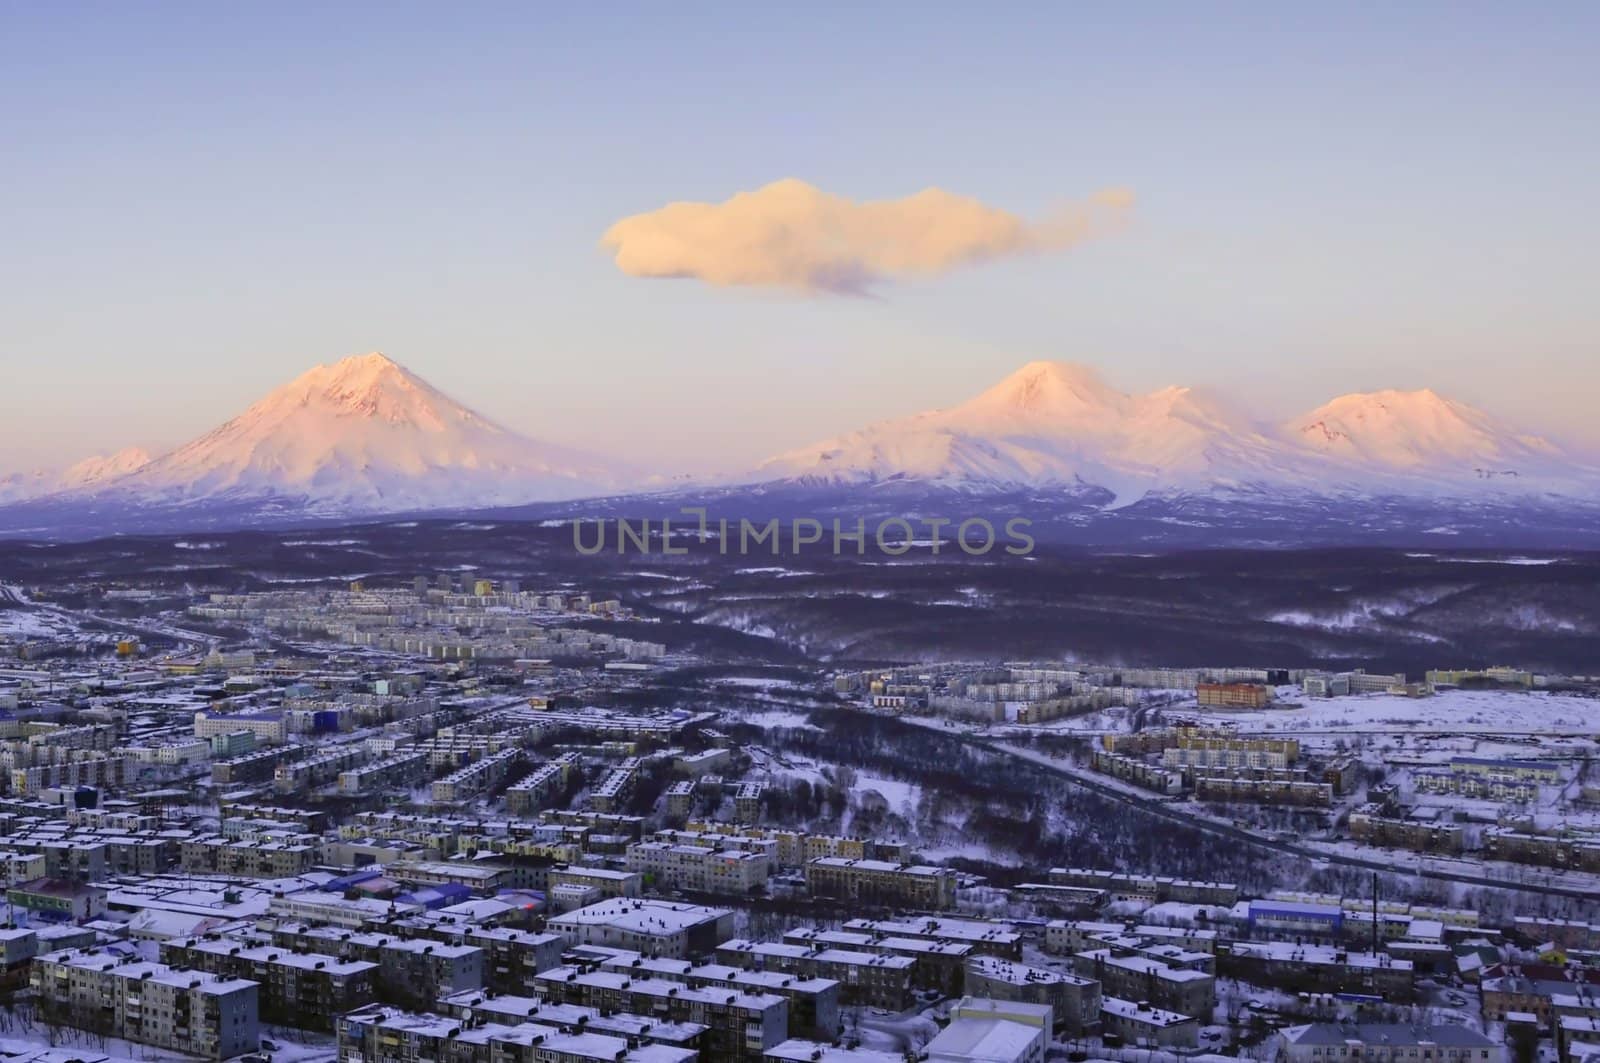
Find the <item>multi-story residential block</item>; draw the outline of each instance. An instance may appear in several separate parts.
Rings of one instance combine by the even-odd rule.
[[[263,842],[230,839],[221,835],[187,840],[181,846],[180,866],[189,871],[234,875],[256,878],[284,878],[301,874],[315,866],[320,857],[321,847],[320,838],[311,835],[297,836],[295,840]]]
[[[717,947],[716,956],[719,963],[749,970],[784,973],[795,977],[825,979],[841,986],[841,1003],[901,1011],[913,1001],[915,960],[907,956],[798,944],[729,939]]]
[[[695,1048],[647,1042],[628,1034],[649,1022],[622,1023],[617,1015],[602,1017],[598,1010],[533,1004],[531,1009],[539,1019],[510,1022],[477,1021],[477,1016],[444,1016],[406,1013],[375,1005],[343,1016],[339,1021],[339,1059],[344,1063],[417,1063],[423,1059],[443,1063],[688,1063],[703,1058]],[[620,1036],[606,1032],[608,1028],[621,1031]]]
[[[953,996],[965,993],[967,962],[971,956],[983,954],[969,941],[901,937],[848,930],[824,930],[814,927],[791,928],[784,935],[784,942],[791,945],[902,957],[912,961],[912,984],[916,989],[933,990]]]
[[[644,876],[636,870],[621,871],[580,865],[568,865],[550,868],[547,873],[548,888],[555,889],[565,886],[570,886],[596,890],[600,896],[607,898],[632,898],[640,896],[643,891]]]
[[[1289,941],[1271,942],[1230,941],[1218,951],[1218,973],[1257,985],[1278,987],[1294,992],[1345,993],[1380,996],[1394,1002],[1409,1001],[1414,996],[1414,962],[1389,955],[1357,952],[1334,946],[1302,944]]]
[[[1198,704],[1204,707],[1251,709],[1265,708],[1271,702],[1272,692],[1270,688],[1262,684],[1246,682],[1198,682],[1195,687]]]
[[[1198,1044],[1200,1022],[1196,1017],[1154,1006],[1145,1000],[1130,1000],[1104,995],[1101,1010],[1102,1033],[1117,1035],[1125,1044],[1148,1047],[1194,1049]]]
[[[957,880],[954,872],[947,868],[924,865],[901,864],[875,860],[858,860],[824,857],[806,863],[807,890],[814,896],[846,899],[868,904],[942,910],[954,907]]]
[[[408,1007],[425,1009],[441,996],[482,988],[485,980],[485,951],[475,946],[452,944],[433,940],[398,938],[388,934],[282,923],[272,933],[274,944],[283,949],[299,949],[377,965],[372,982],[379,998]]]
[[[1073,969],[1082,977],[1098,981],[1107,996],[1136,1001],[1148,1001],[1158,1007],[1196,1018],[1209,1018],[1216,1002],[1214,976],[1200,971],[1174,967],[1151,957],[1135,955],[1116,955],[1110,949],[1102,948],[1079,953],[1073,957]]]
[[[336,780],[340,794],[353,795],[379,791],[389,788],[408,788],[422,782],[429,770],[429,759],[427,754],[419,752],[404,752],[378,761],[342,771]]]
[[[107,911],[108,890],[104,887],[75,879],[43,878],[21,883],[6,889],[6,901],[14,907],[27,909],[45,921],[62,920],[81,923],[101,916]]]
[[[532,992],[534,975],[561,964],[568,942],[561,934],[534,931],[508,926],[470,928],[464,933],[462,943],[482,949],[484,953],[484,975],[486,987],[498,993],[517,993]]]
[[[613,813],[622,811],[633,793],[642,761],[637,758],[628,758],[607,773],[590,795],[590,806],[595,812]]]
[[[578,770],[579,758],[576,753],[566,753],[549,762],[538,766],[525,777],[506,789],[505,795],[507,810],[514,815],[527,815],[539,810],[554,796],[563,793]]]
[[[758,824],[762,817],[762,809],[766,786],[760,782],[747,782],[740,785],[735,794],[735,820],[742,824]]]
[[[40,1015],[46,1020],[165,1049],[217,1060],[229,1059],[259,1049],[258,987],[255,982],[220,977],[195,971],[177,971],[163,964],[146,962],[115,954],[69,950],[40,956],[34,960],[31,982]]]
[[[626,949],[647,956],[661,956],[684,959],[711,955],[718,943],[732,937],[734,914],[728,910],[639,898],[615,898],[552,917],[546,927],[576,944],[598,945]]]
[[[636,976],[693,985],[704,988],[726,988],[744,993],[778,996],[788,1001],[788,1034],[828,1041],[840,1033],[841,984],[833,979],[801,976],[724,964],[704,964],[621,953],[604,961],[600,969]]]
[[[160,947],[161,961],[174,967],[191,968],[230,978],[253,981],[259,985],[259,1015],[263,1022],[332,1033],[338,1015],[373,1002],[376,964],[366,961],[348,960],[313,952],[299,952],[276,946],[218,937],[167,940]]]
[[[1353,1023],[1314,1023],[1282,1030],[1281,1057],[1289,1063],[1326,1063],[1328,1059],[1370,1061],[1374,1063],[1409,1063],[1420,1058],[1433,1060],[1437,1063],[1507,1063],[1506,1046],[1465,1025],[1430,1026],[1399,1024]]]
[[[554,1002],[658,1016],[668,1021],[690,1021],[706,1025],[704,1049],[707,1058],[733,1063],[761,1060],[765,1051],[788,1038],[788,1000],[778,995],[750,993],[724,987],[700,988],[677,982],[610,971],[584,971],[571,967],[557,967],[536,976],[536,996]]]
[[[505,780],[514,768],[522,762],[523,754],[520,749],[512,748],[498,751],[474,763],[461,767],[431,784],[430,797],[435,804],[453,804],[473,800],[485,793]]]
[[[1129,874],[1100,869],[1052,868],[1048,873],[1048,881],[1057,884],[1105,890],[1113,900],[1149,901],[1155,903],[1172,902],[1230,907],[1240,900],[1239,886],[1231,883],[1194,881],[1161,876]]]
[[[1101,988],[1097,981],[1045,968],[1034,967],[992,956],[974,956],[967,961],[965,991],[968,995],[990,999],[1048,1005],[1052,1010],[1055,1029],[1071,1036],[1079,1035],[1099,1021],[1101,1006]]]
[[[1095,771],[1168,796],[1176,796],[1183,791],[1183,777],[1181,773],[1145,761],[1136,757],[1096,750],[1092,756],[1091,765]]]
[[[1382,816],[1376,805],[1368,805],[1350,812],[1347,823],[1352,838],[1374,845],[1409,849],[1421,852],[1457,854],[1463,851],[1465,843],[1465,829],[1459,824],[1399,819]]]
[[[744,896],[764,888],[768,880],[771,861],[761,853],[701,845],[656,841],[646,841],[629,846],[626,856],[626,868],[644,876],[657,889],[675,889],[721,895]]]
[[[858,918],[847,921],[842,928],[846,931],[871,934],[894,938],[907,938],[969,945],[974,954],[991,955],[1017,960],[1021,960],[1023,936],[1011,923],[941,917],[929,917],[924,919],[881,920]]]
[[[193,733],[197,738],[206,739],[239,731],[250,731],[259,745],[282,745],[288,738],[287,723],[282,713],[250,713],[246,712],[216,713],[208,710],[195,713],[193,720]]]

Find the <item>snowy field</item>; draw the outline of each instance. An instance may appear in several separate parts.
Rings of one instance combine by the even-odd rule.
[[[1245,711],[1197,710],[1196,714],[1207,723],[1234,726],[1243,731],[1288,733],[1313,732],[1389,733],[1398,730],[1529,734],[1593,732],[1600,724],[1600,700],[1539,692],[1449,690],[1422,699],[1380,694],[1321,699],[1293,699],[1297,706]]]

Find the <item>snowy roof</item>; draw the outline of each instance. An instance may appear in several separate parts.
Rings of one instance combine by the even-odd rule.
[[[1449,1047],[1492,1048],[1495,1043],[1479,1031],[1460,1025],[1424,1025],[1361,1023],[1319,1023],[1285,1029],[1282,1034],[1290,1043],[1327,1046],[1355,1043],[1396,1047],[1431,1044]]]
[[[1004,1019],[961,1018],[954,1021],[925,1046],[926,1057],[931,1060],[954,1059],[993,1061],[999,1063],[1027,1058],[1030,1050],[1044,1034],[1039,1028]]]

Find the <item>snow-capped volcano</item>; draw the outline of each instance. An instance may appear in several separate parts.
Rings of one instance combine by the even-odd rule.
[[[267,498],[302,504],[312,511],[367,512],[514,504],[594,494],[618,485],[622,475],[602,459],[526,438],[467,409],[381,353],[371,353],[316,367],[273,392],[224,425],[119,477],[90,485],[98,494],[143,503],[238,501]]]
[[[912,479],[954,486],[1003,488],[1056,485],[1103,487],[1124,498],[1158,488],[1220,483],[1239,485],[1292,475],[1306,462],[1219,402],[1187,388],[1169,388],[1142,396],[1127,395],[1107,385],[1093,369],[1070,363],[1034,361],[971,400],[955,407],[891,420],[770,459],[756,471],[759,478],[851,483]]]
[[[1559,448],[1545,439],[1521,432],[1481,410],[1423,389],[1409,392],[1390,390],[1344,395],[1288,423],[1283,432],[1290,441],[1307,450],[1349,464],[1373,468],[1460,475],[1468,472],[1481,477],[1547,475],[1572,462]]]
[[[1347,395],[1281,427],[1259,426],[1210,396],[1180,386],[1134,396],[1112,388],[1092,369],[1071,363],[1033,362],[959,406],[894,419],[768,459],[750,479],[840,485],[914,481],[975,491],[1058,486],[1104,488],[1126,503],[1153,491],[1292,488],[1317,493],[1416,493],[1436,495],[1492,481],[1537,490],[1600,482],[1594,469],[1575,463],[1551,443],[1513,429],[1484,412],[1426,391]]]

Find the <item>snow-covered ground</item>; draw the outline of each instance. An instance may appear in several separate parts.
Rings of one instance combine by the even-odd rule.
[[[1290,734],[1309,732],[1353,732],[1385,733],[1397,731],[1477,732],[1499,734],[1593,733],[1600,724],[1600,700],[1540,692],[1448,690],[1423,698],[1378,694],[1322,699],[1302,699],[1282,707],[1243,711],[1195,710],[1193,714],[1210,724],[1232,726],[1247,732]]]

